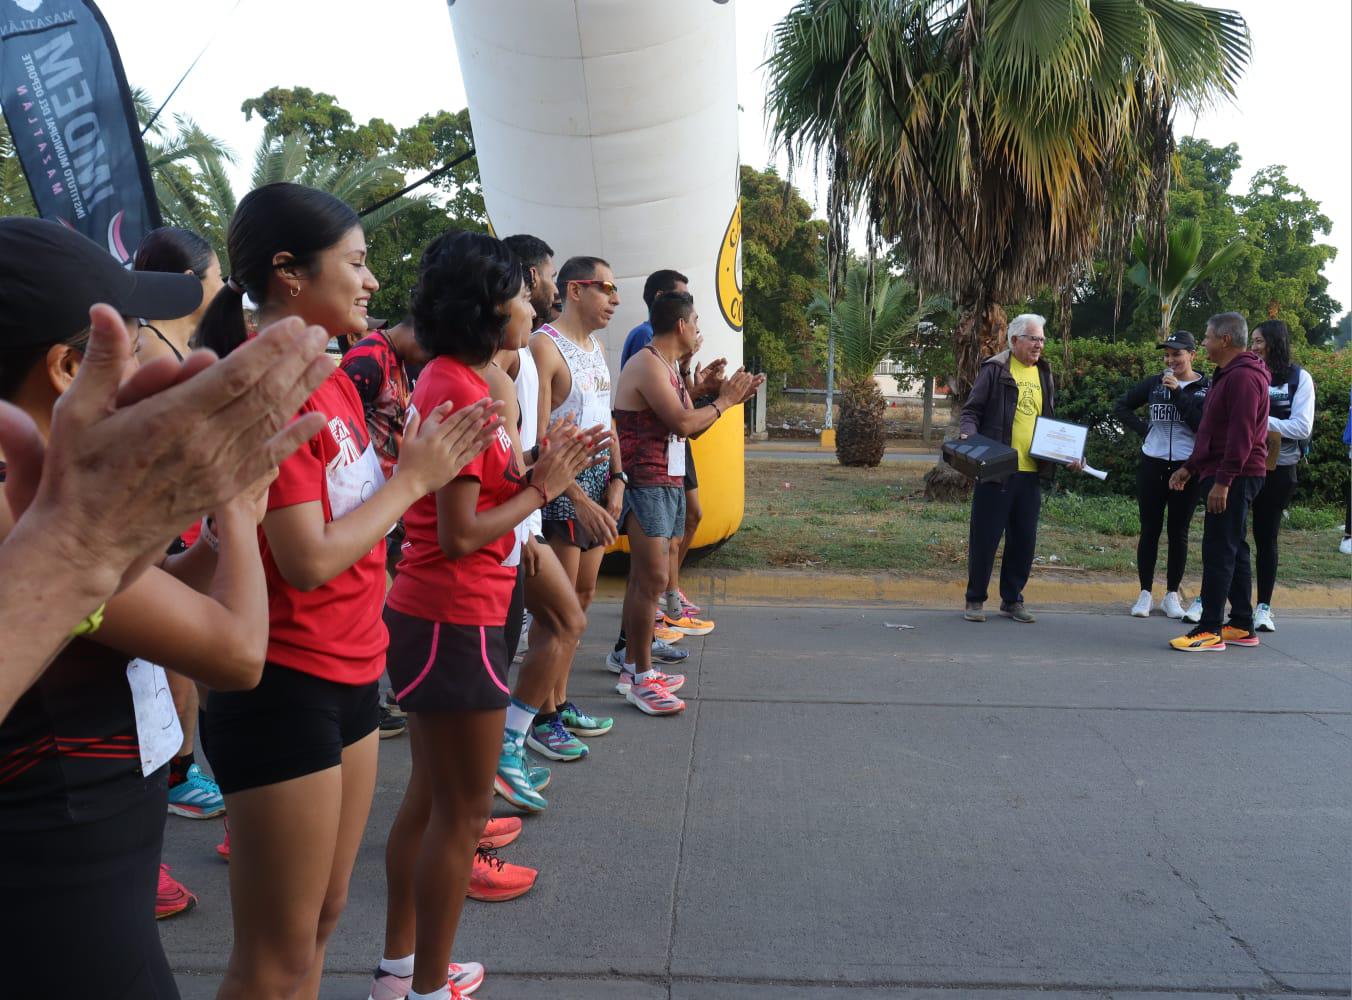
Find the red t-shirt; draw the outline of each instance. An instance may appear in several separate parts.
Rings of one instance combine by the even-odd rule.
[[[502,626],[505,622],[517,571],[502,564],[512,550],[515,535],[512,530],[473,553],[451,561],[442,551],[437,537],[436,495],[430,494],[416,501],[403,517],[406,533],[398,575],[387,597],[391,609],[426,620],[461,625]],[[433,360],[423,370],[414,389],[412,403],[419,414],[428,414],[444,401],[450,400],[458,410],[491,395],[487,383],[468,367],[444,355]],[[495,441],[461,471],[460,477],[472,477],[481,482],[476,512],[499,506],[525,488],[522,478],[516,467],[508,432],[500,427]]]
[[[385,587],[385,544],[382,538],[355,564],[311,592],[302,592],[284,581],[260,529],[263,559],[269,594],[268,661],[338,683],[357,685],[375,681],[383,670],[389,637],[381,616]],[[325,522],[340,518],[368,499],[385,481],[367,432],[362,404],[349,378],[336,368],[303,405],[299,413],[317,411],[328,417],[328,426],[283,463],[269,493],[268,511],[308,502],[321,502]]]

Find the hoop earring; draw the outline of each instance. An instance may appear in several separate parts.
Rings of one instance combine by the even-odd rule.
[[[291,289],[290,294],[293,298],[298,296],[300,292],[299,286],[292,286]]]

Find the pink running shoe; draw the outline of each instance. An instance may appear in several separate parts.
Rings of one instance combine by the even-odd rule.
[[[450,963],[448,970],[448,986],[453,1000],[471,995],[484,982],[484,967],[479,963],[471,962],[462,964]],[[376,968],[368,1000],[404,1000],[411,992],[412,977],[399,977]]]
[[[629,689],[625,696],[627,701],[646,714],[653,715],[666,715],[677,714],[685,709],[685,703],[674,695],[655,677],[650,677],[639,683],[632,674],[624,673],[621,677],[621,684],[628,680]]]
[[[686,676],[678,673],[670,674],[658,670],[656,680],[669,692],[674,692],[680,689],[686,682]],[[627,673],[622,670],[620,679],[615,686],[618,694],[627,695],[632,685],[632,675]]]
[[[226,862],[230,862],[230,839],[228,819],[225,822],[225,829],[223,842],[215,846],[216,853]]]
[[[155,920],[164,919],[192,909],[198,901],[196,896],[170,874],[170,867],[160,863],[155,909]]]
[[[677,591],[684,617],[696,618],[702,611],[701,607],[693,604],[686,596],[682,590]]]

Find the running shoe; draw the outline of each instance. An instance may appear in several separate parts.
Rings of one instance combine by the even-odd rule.
[[[1167,592],[1161,604],[1161,609],[1167,618],[1178,620],[1183,618],[1185,612],[1182,606],[1180,597],[1177,591]]]
[[[654,660],[659,660],[665,663],[679,663],[690,657],[690,650],[677,647],[660,639],[655,638],[651,648],[651,655]]]
[[[484,968],[479,962],[461,963],[450,963],[448,969],[448,984],[451,1000],[470,996],[484,981]],[[376,967],[368,1000],[405,1000],[412,991],[412,977],[400,977]]]
[[[216,782],[202,772],[197,764],[192,764],[188,769],[186,778],[168,789],[168,813],[192,819],[211,819],[224,813],[226,808],[221,791]]]
[[[565,729],[577,736],[594,737],[607,734],[613,728],[613,719],[606,717],[593,717],[582,711],[570,700],[558,708],[560,719]]]
[[[673,645],[680,642],[684,638],[684,634],[673,629],[667,628],[657,624],[654,629],[654,641]]]
[[[155,907],[155,920],[165,919],[192,909],[198,901],[196,896],[170,874],[170,867],[162,863],[159,867],[158,883]]]
[[[684,615],[676,619],[663,615],[663,622],[665,626],[684,635],[695,636],[704,636],[710,634],[715,629],[715,623],[710,620],[703,620]]]
[[[496,856],[496,850],[481,843],[476,850],[467,894],[469,898],[489,902],[507,901],[523,895],[534,885],[538,877],[538,871],[532,868],[504,862]]]
[[[402,714],[396,715],[386,707],[380,706],[380,718],[378,726],[379,736],[381,740],[398,737],[404,734],[407,730],[407,718]]]
[[[497,849],[506,846],[519,837],[522,829],[522,820],[518,817],[492,817],[488,821],[479,841],[492,848]]]
[[[1147,590],[1142,590],[1138,598],[1131,608],[1130,613],[1131,616],[1141,618],[1148,618],[1153,606],[1153,600],[1151,592]]]
[[[525,743],[534,751],[551,760],[565,762],[579,760],[588,754],[589,748],[565,728],[561,718],[556,715],[552,721],[532,726]]]
[[[624,672],[625,662],[625,650],[613,650],[607,655],[606,664],[608,670],[613,673],[620,674]]]
[[[999,614],[1020,623],[1035,623],[1036,619],[1031,613],[1027,611],[1023,603],[1019,602],[1012,603],[1002,602],[999,608]]]
[[[1256,606],[1254,614],[1254,623],[1255,631],[1275,633],[1276,627],[1271,608],[1269,604],[1260,603]]]
[[[1188,652],[1225,651],[1226,643],[1222,636],[1216,632],[1198,627],[1186,634],[1170,641],[1170,645],[1174,650]]]
[[[538,812],[547,808],[547,801],[541,796],[531,780],[524,752],[508,737],[503,743],[493,789],[514,807],[533,812]]]
[[[641,683],[636,683],[634,675],[627,673],[621,675],[621,685],[626,687],[625,699],[647,715],[667,715],[679,713],[685,709],[685,703],[674,695],[656,678],[650,678]]]
[[[686,677],[682,674],[669,674],[657,669],[656,680],[670,692],[675,692],[685,685]],[[620,680],[616,685],[616,692],[621,695],[627,695],[632,685],[632,675],[622,671]]]
[[[701,614],[702,608],[692,603],[686,596],[682,590],[677,591],[682,608],[683,615],[694,618]]]
[[[1200,620],[1204,609],[1200,597],[1194,599],[1192,603],[1182,617],[1183,621],[1190,624],[1197,624]]]
[[[386,690],[382,698],[381,707],[391,715],[397,718],[402,718],[406,717],[406,713],[400,708],[392,690]]]
[[[1246,647],[1257,647],[1262,642],[1254,631],[1237,627],[1227,623],[1223,627],[1221,631],[1221,638],[1226,645],[1234,645]]]

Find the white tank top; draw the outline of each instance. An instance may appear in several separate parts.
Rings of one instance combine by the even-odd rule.
[[[521,414],[520,438],[523,452],[528,452],[537,443],[539,434],[538,424],[540,387],[538,369],[527,346],[518,350],[520,360],[515,382]],[[522,544],[530,534],[542,534],[542,515],[540,510],[535,510],[518,527],[518,545]]]
[[[551,420],[569,417],[580,427],[590,427],[599,424],[609,425],[611,421],[611,388],[610,373],[599,344],[593,335],[587,336],[591,348],[585,351],[549,324],[543,324],[539,332],[550,337],[559,350],[571,374],[571,387],[566,399],[551,411]]]

